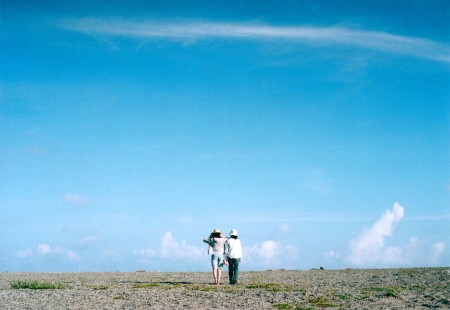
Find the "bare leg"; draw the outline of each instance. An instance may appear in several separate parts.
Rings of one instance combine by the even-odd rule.
[[[217,270],[217,284],[220,285],[221,274],[221,270],[219,267]]]
[[[216,272],[217,268],[213,268],[213,271],[214,283],[217,284],[217,279]]]

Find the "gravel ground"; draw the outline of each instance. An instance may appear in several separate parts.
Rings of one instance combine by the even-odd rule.
[[[218,286],[212,284],[212,274],[203,272],[178,272],[166,273],[162,272],[98,273],[0,273],[0,309],[212,309],[395,309],[424,309],[433,308],[450,309],[450,268],[415,268],[413,269],[320,270],[300,271],[281,270],[258,272],[240,272],[238,285],[228,285],[228,278],[225,271],[222,285]],[[40,288],[46,284],[53,284],[58,288]],[[39,288],[21,288],[34,283]]]

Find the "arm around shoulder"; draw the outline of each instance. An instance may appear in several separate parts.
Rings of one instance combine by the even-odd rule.
[[[203,239],[203,242],[207,243],[208,245],[213,246],[214,243],[211,238],[208,237],[208,238]]]

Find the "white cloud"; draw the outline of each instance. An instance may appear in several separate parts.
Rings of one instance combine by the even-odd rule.
[[[281,248],[280,244],[272,240],[262,241],[261,245],[257,246],[253,246],[252,251],[257,255],[262,258],[267,260],[271,260],[275,258],[280,257],[282,253],[281,252],[280,250]]]
[[[327,251],[323,254],[324,258],[331,260],[338,258],[340,255],[339,253],[334,250],[330,250],[328,251]]]
[[[68,259],[72,261],[77,261],[82,259],[74,252],[69,250],[68,252],[67,250],[67,255]]]
[[[249,23],[222,23],[202,21],[192,22],[136,21],[95,19],[95,18],[80,19],[66,20],[61,23],[61,27],[67,30],[81,32],[91,35],[122,36],[136,38],[146,38],[175,40],[185,42],[192,42],[203,39],[219,38],[249,40],[282,40],[290,42],[335,45],[340,45],[360,47],[391,53],[435,60],[450,63],[450,47],[446,44],[421,38],[401,36],[383,32],[360,30],[338,27],[275,26],[263,24]]]
[[[32,247],[28,247],[27,249],[16,252],[16,256],[19,258],[27,258],[32,256],[34,252]]]
[[[299,247],[292,245],[286,245],[280,242],[272,240],[265,240],[260,243],[255,245],[249,246],[243,248],[243,260],[247,263],[251,264],[252,268],[273,268],[282,267],[284,268],[286,264],[297,259],[299,255]]]
[[[133,253],[136,254],[149,258],[156,257],[158,255],[158,251],[153,249],[135,249],[134,248]]]
[[[404,215],[404,208],[397,203],[392,206],[392,210],[388,210],[374,223],[372,227],[364,231],[355,239],[350,242],[349,251],[349,261],[354,264],[358,265],[365,264],[375,264],[381,262],[392,262],[394,256],[399,255],[399,249],[393,248],[385,248],[385,238],[391,236],[394,228],[394,224],[400,221]]]
[[[72,261],[82,260],[75,252],[71,250],[67,250],[61,247],[53,247],[44,243],[40,243],[35,246],[29,247],[24,250],[16,252],[16,257],[26,259],[30,259],[38,257],[45,257],[56,256],[65,258]]]
[[[49,245],[45,244],[38,244],[36,248],[36,252],[39,254],[44,255],[50,254],[51,253],[51,249]]]
[[[286,239],[295,235],[295,231],[289,224],[285,223],[275,228],[277,229],[266,239],[274,240],[275,241],[282,240],[286,240]]]
[[[109,261],[117,261],[121,259],[121,255],[116,251],[112,249],[108,249],[103,251],[102,252],[102,259]]]
[[[441,241],[434,244],[433,243],[431,254],[431,262],[436,264],[439,258],[444,252],[446,247],[444,242]]]
[[[393,235],[395,224],[403,219],[404,215],[404,208],[397,203],[395,203],[392,208],[381,215],[370,228],[361,232],[359,236],[349,242],[348,251],[342,251],[330,250],[324,253],[324,258],[328,260],[340,261],[343,260],[359,267],[379,267],[426,266],[439,263],[439,259],[444,252],[446,245],[442,241],[434,243],[431,247],[427,244],[426,240],[415,237],[411,237],[405,245],[386,246],[386,238]]]
[[[87,203],[87,199],[84,197],[80,195],[71,193],[67,193],[69,194],[64,195],[64,201],[69,204],[74,205],[83,205]]]
[[[184,239],[179,242],[174,239],[171,232],[169,231],[162,236],[160,245],[156,248],[136,249],[133,250],[133,253],[140,256],[144,258],[143,262],[150,263],[150,259],[158,257],[166,259],[194,258],[198,258],[206,254],[206,249],[190,245]]]
[[[185,257],[190,258],[198,257],[205,253],[201,248],[189,245],[184,239],[180,243],[174,240],[171,232],[166,232],[162,239],[160,250],[160,255],[165,258],[170,257],[181,258]]]
[[[95,243],[98,239],[98,237],[94,235],[85,235],[87,236],[83,236],[80,241],[80,246],[82,247],[86,247],[91,245]]]
[[[283,224],[277,228],[277,233],[281,235],[286,235],[293,234],[294,232],[294,230],[287,224]]]
[[[286,268],[293,266],[292,262],[295,262],[299,256],[299,246],[288,244],[290,238],[296,234],[294,230],[287,222],[276,227],[274,231],[264,240],[255,244],[251,244],[247,242],[243,242],[243,262],[255,269],[268,268]]]

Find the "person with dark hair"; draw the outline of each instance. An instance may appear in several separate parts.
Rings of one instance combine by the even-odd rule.
[[[237,229],[232,229],[230,233],[230,237],[225,243],[225,258],[228,263],[229,277],[230,284],[234,285],[237,283],[238,277],[239,264],[241,260],[242,256],[242,248],[240,240],[238,238]]]
[[[214,284],[220,285],[221,273],[221,269],[223,266],[224,260],[223,262],[224,257],[225,243],[228,240],[222,234],[219,229],[214,229],[214,230],[209,237],[210,238],[206,238],[202,241],[209,245],[209,249],[208,253],[211,254],[211,262],[213,273],[214,280]]]

